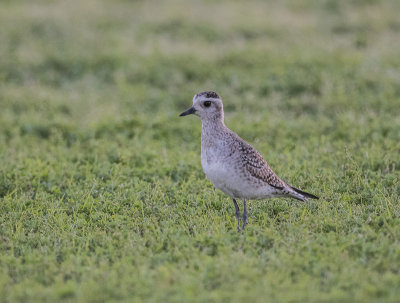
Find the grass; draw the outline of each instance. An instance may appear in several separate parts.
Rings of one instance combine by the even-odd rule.
[[[394,0],[312,1],[203,1],[44,1],[1,1],[0,7],[0,302],[7,302],[266,302],[397,302],[400,295],[400,85],[400,41],[399,2]],[[216,90],[225,102],[226,124],[259,150],[277,173],[290,183],[320,196],[321,200],[301,203],[288,199],[251,201],[248,228],[244,233],[236,233],[233,203],[205,179],[200,162],[200,122],[196,117],[179,118],[178,114],[190,106],[192,95],[203,90]]]

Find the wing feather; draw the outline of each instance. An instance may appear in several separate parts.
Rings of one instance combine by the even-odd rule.
[[[243,141],[241,141],[239,145],[240,153],[242,162],[246,168],[249,173],[254,177],[263,181],[271,186],[281,190],[287,187],[286,183],[279,178],[273,171],[268,164],[258,152],[250,145]]]

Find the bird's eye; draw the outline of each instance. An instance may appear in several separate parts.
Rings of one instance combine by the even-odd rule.
[[[205,107],[209,107],[211,105],[211,101],[205,101],[204,104]]]

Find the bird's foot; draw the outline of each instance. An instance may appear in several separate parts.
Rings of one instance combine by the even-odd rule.
[[[243,206],[244,204],[243,211],[242,224],[242,228],[244,231],[247,222],[248,214],[246,202],[246,200],[243,200]]]
[[[237,229],[239,233],[240,231],[240,210],[238,205],[235,199],[232,199],[235,207],[235,215],[237,222]]]

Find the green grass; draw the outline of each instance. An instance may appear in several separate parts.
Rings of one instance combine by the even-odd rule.
[[[93,1],[1,1],[0,9],[0,302],[7,302],[328,302],[398,302],[400,295],[400,55],[400,6],[397,0],[310,1]],[[216,90],[225,102],[227,125],[260,151],[279,175],[292,184],[320,196],[321,200],[302,203],[288,199],[251,201],[248,228],[244,233],[236,233],[233,205],[229,198],[213,188],[202,172],[200,161],[200,122],[196,117],[179,118],[178,114],[190,106],[193,94],[205,90]]]

